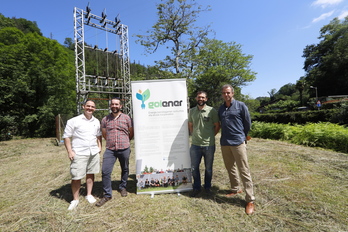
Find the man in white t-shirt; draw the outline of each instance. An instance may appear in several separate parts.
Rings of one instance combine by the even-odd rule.
[[[100,121],[92,115],[96,109],[95,103],[89,99],[83,106],[84,113],[68,120],[63,136],[66,149],[68,153],[68,157],[71,161],[70,168],[70,172],[72,177],[71,184],[73,199],[70,204],[68,210],[72,210],[76,208],[79,202],[79,193],[81,185],[81,179],[86,176],[86,182],[87,194],[86,198],[88,202],[92,204],[96,202],[96,200],[92,194],[92,190],[94,182],[94,174],[99,173],[100,167],[100,155],[102,143],[102,134],[100,128]]]

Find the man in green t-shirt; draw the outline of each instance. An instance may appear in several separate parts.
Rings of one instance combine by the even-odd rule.
[[[191,165],[192,176],[194,181],[193,186],[193,190],[190,197],[196,197],[200,193],[201,189],[200,164],[202,157],[204,158],[205,170],[204,183],[204,187],[205,191],[209,194],[211,190],[211,183],[213,171],[213,164],[215,149],[215,135],[219,132],[220,126],[218,115],[217,111],[212,107],[206,105],[207,99],[207,93],[203,91],[199,91],[196,96],[197,106],[190,109],[188,123],[189,131],[192,136],[192,140],[190,149]]]

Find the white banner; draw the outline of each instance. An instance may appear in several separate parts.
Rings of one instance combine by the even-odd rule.
[[[151,194],[188,191],[192,189],[191,166],[189,151],[188,116],[187,95],[186,79],[163,79],[161,80],[137,81],[132,81],[132,95],[135,145],[137,188],[137,194]]]

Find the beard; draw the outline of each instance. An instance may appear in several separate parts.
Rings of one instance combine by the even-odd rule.
[[[120,109],[118,108],[114,108],[110,110],[112,111],[111,112],[116,114],[120,112]]]
[[[204,106],[206,103],[206,101],[199,101],[196,103],[200,106]]]

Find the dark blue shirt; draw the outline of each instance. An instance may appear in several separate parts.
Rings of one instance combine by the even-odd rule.
[[[246,137],[251,127],[251,120],[249,112],[247,106],[242,102],[233,99],[229,108],[224,104],[219,107],[218,113],[221,124],[221,135],[220,142],[221,146],[236,146],[242,144],[246,139]]]

